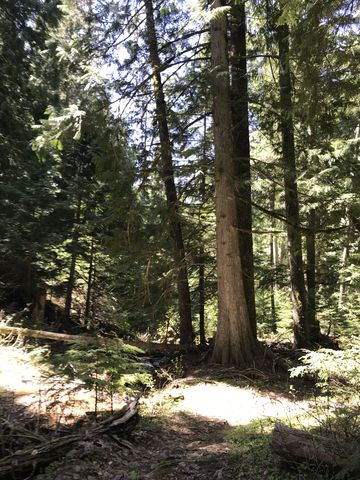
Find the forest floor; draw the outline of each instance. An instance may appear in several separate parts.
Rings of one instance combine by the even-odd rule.
[[[326,478],[315,472],[281,472],[271,453],[270,445],[272,428],[277,421],[298,425],[304,419],[310,403],[305,399],[295,401],[286,391],[290,385],[284,387],[283,380],[260,373],[255,379],[230,369],[211,369],[207,366],[189,365],[186,377],[173,380],[162,389],[153,391],[140,401],[140,421],[125,442],[116,435],[103,435],[95,440],[79,442],[61,459],[54,462],[34,477],[38,480],[103,480],[208,479],[249,479],[307,479]],[[53,377],[32,361],[27,352],[13,346],[0,346],[0,404],[1,416],[11,423],[13,413],[19,422],[22,414],[38,420],[38,425],[45,420],[49,424],[67,422],[82,415],[93,406],[94,394],[63,378]],[[115,407],[120,406],[124,399],[118,396],[115,400]],[[34,432],[37,427],[33,421]]]

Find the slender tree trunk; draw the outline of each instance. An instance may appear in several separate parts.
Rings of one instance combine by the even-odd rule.
[[[359,202],[356,201],[351,203],[347,210],[348,223],[349,225],[346,236],[345,245],[343,251],[340,279],[339,295],[338,300],[338,308],[342,309],[344,296],[346,289],[346,285],[344,277],[344,270],[347,266],[350,255],[350,246],[354,227],[360,232],[359,206]],[[360,133],[360,125],[356,125],[353,150],[354,154],[354,166],[359,164],[360,145],[359,143]],[[359,192],[360,186],[360,182],[359,175],[354,174],[351,179],[351,187],[353,192]]]
[[[31,317],[32,323],[32,327],[42,328],[44,324],[45,311],[46,305],[46,298],[47,292],[45,286],[38,286],[36,290],[34,298],[32,304],[32,312]]]
[[[307,320],[306,296],[302,252],[302,244],[300,228],[296,165],[293,117],[291,74],[289,56],[289,29],[287,25],[279,25],[277,29],[277,34],[279,53],[279,62],[280,111],[281,117],[282,149],[284,173],[285,203],[286,211],[291,287],[291,293],[294,328],[294,340],[295,346],[300,347],[308,346],[309,340],[309,328]]]
[[[271,314],[271,331],[276,334],[277,329],[276,306],[275,294],[276,290],[276,283],[272,277],[270,285]],[[272,268],[275,268],[277,264],[276,261],[275,240],[275,236],[271,232],[270,237],[270,245],[269,243],[270,251],[270,264]],[[274,211],[275,209],[276,189],[274,185],[271,193],[270,206],[270,210]],[[271,230],[273,230],[275,226],[275,218],[271,216]]]
[[[233,0],[231,10],[232,21],[230,38],[232,55],[230,56],[231,78],[231,94],[234,150],[235,172],[237,181],[238,221],[240,248],[243,279],[249,317],[255,335],[256,337],[256,318],[254,276],[253,242],[252,231],[251,184],[250,149],[248,110],[248,88],[246,51],[246,21],[245,2],[237,2]]]
[[[352,192],[357,193],[360,191],[360,177],[357,173],[357,169],[360,161],[360,124],[358,124],[355,130],[355,134],[353,146],[354,158],[354,165],[356,170],[354,172],[351,179],[351,184]],[[349,211],[349,218],[351,221],[351,229],[355,228],[358,231],[360,231],[360,218],[359,211],[360,207],[359,196],[358,194],[357,200],[352,202],[348,209]]]
[[[346,284],[344,276],[344,271],[348,263],[350,255],[350,246],[352,234],[352,222],[349,216],[348,221],[349,225],[347,229],[344,248],[343,247],[343,251],[341,263],[340,284],[339,289],[338,303],[338,307],[340,310],[343,306],[344,296],[346,288]]]
[[[226,36],[227,30],[227,20],[224,14],[212,21],[210,26],[212,67],[212,83],[215,151],[215,191],[218,293],[218,303],[219,311],[218,324],[212,360],[218,363],[229,365],[246,365],[253,361],[256,350],[256,338],[249,317],[245,293],[240,255],[238,227],[237,201],[233,147],[229,76],[228,53]],[[219,0],[215,0],[212,5],[212,9],[220,8],[223,3]]]
[[[30,303],[33,299],[33,293],[34,289],[33,282],[33,275],[32,260],[30,256],[27,256],[25,262],[26,273],[25,292],[25,299],[26,303]]]
[[[320,328],[319,323],[316,318],[316,233],[315,235],[316,227],[316,213],[315,209],[311,209],[309,216],[309,232],[306,237],[307,265],[307,276],[306,274],[307,282],[307,317],[309,325],[309,338],[311,342],[318,342],[320,335]]]
[[[199,327],[200,345],[206,345],[205,324],[205,257],[204,238],[201,238],[200,243],[201,241],[199,252],[199,282],[198,286],[199,296]],[[203,162],[203,168],[201,181],[200,186],[200,192],[201,203],[205,202],[206,190],[206,145],[207,123],[207,118],[205,114],[204,119],[203,156],[202,160]],[[199,225],[201,225],[201,208],[199,214]]]
[[[154,19],[153,5],[152,0],[144,0],[146,11],[147,39],[151,64],[153,72],[153,81],[156,109],[156,116],[159,132],[162,169],[162,177],[164,182],[166,195],[171,236],[174,244],[174,253],[177,269],[177,279],[178,303],[180,322],[180,340],[181,344],[188,344],[193,342],[193,335],[190,293],[184,243],[178,207],[178,200],[174,177],[174,170],[172,156],[172,151],[167,119],[167,109],[160,72],[161,64],[158,51],[158,45]]]
[[[199,292],[199,325],[200,345],[206,345],[205,324],[205,269],[204,248],[203,243],[200,247],[199,262],[200,262],[199,267],[199,282],[198,286]]]
[[[93,282],[94,258],[94,249],[95,251],[94,244],[95,246],[94,238],[91,239],[90,253],[90,257],[88,274],[87,285],[86,297],[85,310],[85,315],[84,313],[86,325],[87,324],[88,324],[90,319],[91,305],[92,290]]]
[[[66,322],[70,320],[71,314],[72,298],[75,282],[76,264],[78,253],[79,226],[81,214],[81,208],[82,200],[81,195],[78,197],[78,201],[74,219],[74,223],[73,227],[71,247],[71,256],[69,274],[67,285],[66,295],[65,300],[65,308],[64,314]]]

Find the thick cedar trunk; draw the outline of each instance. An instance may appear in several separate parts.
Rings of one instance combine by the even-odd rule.
[[[172,152],[167,119],[167,109],[160,72],[161,64],[158,52],[158,45],[154,19],[153,5],[152,0],[144,0],[146,11],[147,39],[151,64],[153,72],[153,81],[156,109],[156,116],[159,132],[161,159],[162,165],[161,172],[165,187],[171,236],[174,243],[174,254],[177,270],[178,305],[180,320],[180,340],[181,344],[188,344],[193,342],[193,333],[191,311],[191,304],[185,253],[182,231],[178,209],[178,200],[174,177],[174,170],[172,156]]]
[[[80,194],[78,199],[77,208],[75,214],[73,229],[72,237],[71,250],[71,256],[69,274],[66,293],[65,304],[64,316],[66,321],[70,320],[71,314],[72,298],[75,282],[76,264],[78,252],[79,227],[81,212],[81,207],[82,199]]]
[[[319,323],[316,318],[316,237],[315,233],[316,227],[316,213],[314,209],[312,209],[309,214],[309,231],[306,238],[307,266],[307,317],[309,325],[309,337],[311,342],[318,342],[320,335],[320,328]]]
[[[237,200],[235,178],[235,169],[233,153],[232,125],[230,95],[229,76],[226,35],[227,29],[227,18],[223,15],[212,22],[210,26],[212,66],[212,83],[215,151],[215,191],[218,293],[218,324],[212,360],[218,363],[229,365],[246,365],[253,361],[256,350],[256,339],[249,317],[245,294],[240,256],[240,251],[238,229]],[[212,5],[213,10],[223,5],[220,0],[215,0]]]
[[[279,53],[279,71],[280,105],[282,144],[282,149],[284,173],[285,205],[286,210],[288,245],[291,283],[291,293],[294,329],[294,340],[295,346],[300,347],[308,346],[309,340],[309,328],[307,319],[306,296],[303,263],[301,234],[300,230],[299,209],[298,199],[294,134],[291,77],[289,55],[289,29],[287,25],[279,25],[277,29],[277,34]]]
[[[231,12],[232,17],[230,42],[232,54],[230,58],[231,74],[231,102],[232,110],[234,154],[238,208],[238,222],[241,260],[243,279],[249,317],[255,335],[256,337],[256,319],[254,277],[253,243],[252,230],[251,185],[250,149],[248,110],[248,87],[246,53],[246,23],[245,2],[233,2]]]

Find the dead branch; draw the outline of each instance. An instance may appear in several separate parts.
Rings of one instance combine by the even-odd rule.
[[[5,478],[13,478],[13,474],[35,468],[39,465],[48,464],[52,461],[62,456],[71,449],[72,445],[78,442],[86,440],[90,440],[102,434],[109,433],[116,433],[117,435],[127,433],[133,429],[136,423],[138,415],[138,401],[135,400],[121,410],[116,414],[102,421],[91,427],[87,427],[85,431],[81,431],[78,433],[66,435],[52,440],[47,440],[25,449],[19,450],[12,454],[5,457],[0,460],[0,477]]]

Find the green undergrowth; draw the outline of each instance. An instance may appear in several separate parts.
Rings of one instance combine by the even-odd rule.
[[[237,479],[257,480],[261,478],[269,480],[335,480],[336,477],[332,473],[325,471],[316,465],[302,464],[297,465],[296,470],[291,470],[281,465],[279,460],[274,456],[271,450],[271,442],[272,432],[275,425],[279,420],[267,418],[261,418],[253,421],[246,425],[233,428],[227,435],[227,440],[230,444],[232,448],[231,453],[231,459],[239,466]],[[299,427],[300,423],[298,419],[290,423]],[[284,419],[283,423],[289,423],[289,419]]]
[[[320,349],[316,352],[305,352],[299,364],[291,370],[291,378],[267,374],[260,375],[256,378],[247,377],[234,370],[212,370],[210,366],[205,373],[214,377],[211,383],[217,383],[216,375],[221,374],[221,382],[238,388],[250,387],[262,394],[282,394],[297,400],[306,398],[311,406],[308,410],[296,415],[289,411],[289,415],[281,420],[263,417],[252,421],[248,424],[227,429],[225,439],[231,446],[231,459],[236,462],[238,469],[237,479],[257,480],[261,478],[272,480],[338,480],[360,478],[360,450],[360,415],[360,378],[359,374],[360,344],[358,339],[353,338],[343,350]],[[172,429],[172,417],[176,404],[182,401],[181,389],[174,394],[166,391],[166,385],[173,379],[184,375],[182,358],[176,359],[169,370],[160,371],[162,388],[157,389],[152,375],[143,370],[138,352],[131,349],[111,350],[92,347],[73,346],[56,356],[45,350],[33,350],[33,358],[57,367],[57,371],[71,378],[80,379],[87,388],[102,390],[111,396],[115,391],[135,393],[147,389],[149,395],[141,401],[139,429],[156,432]],[[339,472],[327,471],[316,465],[300,464],[296,471],[288,470],[279,464],[271,451],[271,438],[275,423],[280,423],[328,438],[332,438],[341,445],[345,445],[349,452],[349,464]],[[195,418],[189,418],[189,425],[195,425],[197,420],[201,431],[201,421]],[[188,386],[192,386],[194,380],[200,384],[206,381],[200,378],[196,379],[192,378]],[[180,384],[186,388],[186,379]]]
[[[354,450],[344,468],[336,471],[321,464],[309,463],[304,463],[298,464],[292,468],[280,463],[280,459],[277,459],[272,452],[271,447],[272,432],[276,422],[270,419],[261,419],[253,421],[247,425],[237,427],[232,429],[227,435],[227,439],[232,448],[231,453],[232,460],[236,462],[239,467],[238,472],[238,479],[257,480],[262,477],[271,480],[342,480],[349,479],[355,480],[359,478],[358,459],[358,451]],[[305,429],[315,434],[323,433],[318,428]],[[297,427],[305,428],[298,423]]]
[[[289,474],[282,472],[274,463],[273,457],[270,449],[271,434],[274,424],[271,420],[258,419],[253,421],[249,424],[233,428],[227,435],[227,440],[230,444],[232,448],[231,455],[232,459],[239,466],[238,475],[239,478],[245,478],[249,480],[262,478],[271,479],[288,479],[292,478]]]
[[[30,347],[29,356],[33,362],[49,375],[56,375],[64,377],[71,381],[80,381],[83,386],[89,390],[93,390],[105,397],[110,397],[116,393],[121,393],[136,396],[153,387],[154,382],[151,374],[145,368],[141,359],[142,351],[136,347],[125,345],[120,348],[108,348],[91,345],[69,344],[60,352],[53,352],[47,347]]]
[[[301,359],[301,365],[293,368],[291,372],[291,378],[298,381],[297,385],[301,387],[301,381],[306,390],[308,384],[313,384],[316,388],[309,391],[310,408],[300,416],[292,416],[282,419],[280,423],[324,437],[333,439],[335,445],[341,446],[348,454],[348,460],[345,466],[339,471],[331,471],[323,466],[305,463],[297,466],[296,471],[284,469],[275,461],[271,449],[271,436],[275,423],[279,423],[279,419],[257,419],[247,425],[236,427],[229,432],[227,438],[232,447],[232,457],[239,463],[239,478],[245,478],[249,480],[262,478],[278,480],[331,480],[360,479],[360,342],[358,338],[352,337],[343,350],[321,349],[315,352],[305,352]],[[293,388],[289,390],[294,399],[298,398],[298,392]]]
[[[158,414],[160,415],[149,415],[144,409],[140,409],[140,417],[139,422],[137,428],[139,430],[143,430],[150,431],[155,433],[164,430],[168,428],[170,424],[169,422],[169,418],[164,415]]]

